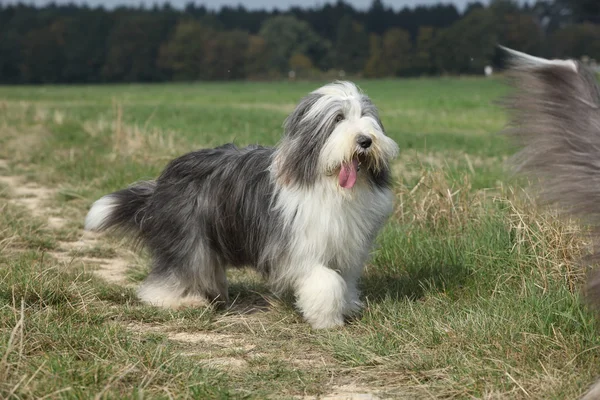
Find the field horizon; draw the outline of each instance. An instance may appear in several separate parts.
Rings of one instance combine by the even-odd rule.
[[[387,134],[398,143],[401,152],[393,167],[396,208],[379,237],[361,283],[364,312],[341,329],[313,331],[295,311],[292,298],[274,296],[257,274],[246,270],[229,271],[231,304],[224,311],[208,308],[166,311],[139,303],[134,290],[147,273],[148,256],[117,236],[82,232],[84,216],[95,199],[139,180],[155,178],[172,158],[196,149],[227,143],[277,145],[283,122],[300,98],[326,82],[248,82],[79,86],[0,86],[0,398],[241,398],[338,399],[342,398],[461,399],[571,399],[579,397],[600,374],[600,344],[598,317],[582,302],[581,291],[587,271],[576,263],[586,252],[585,228],[538,206],[527,182],[511,175],[505,162],[515,150],[500,133],[507,118],[495,103],[508,89],[499,75],[493,78],[426,78],[356,82],[377,105]]]

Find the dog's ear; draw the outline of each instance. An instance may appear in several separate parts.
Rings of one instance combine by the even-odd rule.
[[[299,132],[298,126],[301,122],[306,114],[317,101],[321,96],[321,94],[311,93],[300,100],[294,111],[287,117],[284,123],[284,135],[288,136],[294,136],[294,134]]]
[[[367,115],[372,117],[379,125],[384,134],[385,133],[385,129],[381,120],[379,114],[377,107],[373,103],[369,97],[363,94],[360,99],[361,108],[361,112],[363,116]]]
[[[277,172],[278,179],[282,185],[287,185],[295,183],[301,184],[312,181],[316,174],[317,163],[315,159],[318,155],[319,146],[309,145],[298,146],[299,138],[303,138],[306,145],[306,139],[310,138],[307,133],[315,133],[318,120],[314,119],[309,123],[302,123],[311,109],[322,96],[316,93],[311,93],[303,98],[292,113],[287,117],[284,123],[284,136],[278,147],[274,160],[274,165]]]

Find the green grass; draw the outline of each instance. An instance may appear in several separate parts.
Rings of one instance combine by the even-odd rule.
[[[581,303],[580,291],[585,273],[575,263],[586,243],[578,226],[539,209],[505,170],[504,161],[511,153],[510,145],[497,133],[504,126],[504,114],[493,104],[506,90],[499,80],[445,78],[359,82],[379,108],[388,135],[398,142],[402,153],[393,168],[395,174],[396,210],[381,234],[361,285],[366,306],[364,313],[341,330],[313,331],[296,313],[290,298],[275,298],[257,275],[247,271],[230,271],[232,306],[225,311],[206,308],[171,312],[142,305],[135,297],[135,286],[147,273],[147,256],[115,238],[99,237],[86,248],[77,248],[85,213],[95,198],[141,179],[155,177],[172,157],[197,148],[230,142],[274,145],[280,137],[282,122],[300,98],[320,83],[231,83],[105,86],[0,87],[0,160],[0,176],[13,175],[53,190],[39,206],[43,212],[34,213],[0,181],[0,397],[103,398],[281,398],[352,391],[407,398],[506,398],[573,399],[599,374],[600,355],[597,318]],[[125,260],[124,282],[106,282],[97,272],[106,262]],[[48,225],[46,214],[62,217],[62,227]]]

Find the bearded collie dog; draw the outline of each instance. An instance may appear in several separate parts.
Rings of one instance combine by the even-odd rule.
[[[305,96],[284,123],[283,137],[276,147],[250,146],[241,149],[231,144],[191,152],[171,161],[156,180],[136,182],[129,187],[104,196],[94,203],[85,219],[85,229],[93,231],[116,230],[137,240],[150,252],[152,263],[150,273],[137,291],[141,300],[153,305],[172,308],[203,305],[228,301],[227,267],[253,267],[261,273],[276,292],[291,290],[295,295],[298,309],[313,328],[329,328],[343,325],[345,319],[361,309],[357,284],[377,234],[392,211],[393,195],[390,186],[390,163],[398,152],[398,145],[386,135],[376,108],[368,97],[351,82],[333,82]]]

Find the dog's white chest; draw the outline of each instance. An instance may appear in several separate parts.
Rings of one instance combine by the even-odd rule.
[[[317,261],[329,264],[341,269],[356,263],[369,249],[380,227],[392,211],[392,196],[389,190],[371,190],[367,186],[355,187],[352,193],[340,192],[338,188],[328,184],[317,185],[309,190],[281,191],[278,205],[292,234],[291,251],[306,258],[313,258]]]

